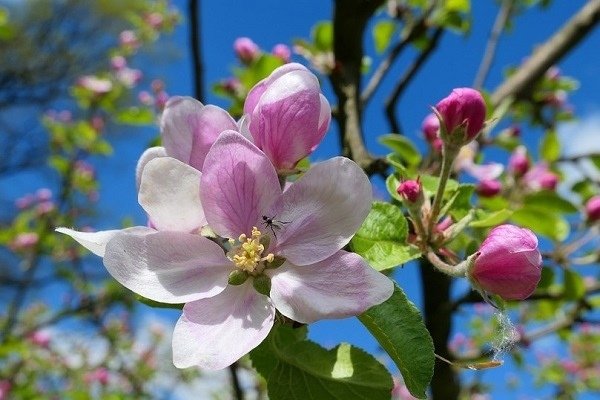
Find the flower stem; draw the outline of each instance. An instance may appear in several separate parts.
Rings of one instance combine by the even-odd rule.
[[[427,254],[427,258],[435,268],[444,273],[451,276],[456,277],[464,277],[466,273],[468,266],[468,262],[463,262],[459,264],[455,265],[451,265],[446,263],[439,258],[435,252],[429,251]]]
[[[451,172],[452,165],[459,150],[449,146],[444,146],[443,153],[442,166],[440,174],[440,180],[434,200],[429,219],[427,233],[429,240],[432,237],[435,223],[439,217],[439,213],[441,208],[446,185]]]

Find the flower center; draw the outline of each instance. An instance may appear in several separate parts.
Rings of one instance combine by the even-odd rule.
[[[238,239],[239,244],[237,247],[233,247],[229,257],[237,268],[250,274],[258,274],[264,269],[264,265],[260,269],[260,265],[262,261],[271,262],[274,260],[274,254],[270,253],[263,257],[262,255],[266,247],[261,242],[262,233],[254,226],[251,233],[251,237],[247,237],[245,234],[241,234]]]

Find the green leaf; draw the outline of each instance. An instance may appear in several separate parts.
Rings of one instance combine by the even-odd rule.
[[[268,396],[272,400],[366,399],[389,399],[393,384],[391,376],[384,366],[371,355],[344,342],[331,350],[327,350],[313,342],[304,340],[306,328],[295,329],[288,326],[276,325],[265,341],[250,353],[253,366],[267,381]]]
[[[447,11],[460,12],[468,13],[470,10],[470,0],[446,0],[444,3],[444,7]]]
[[[395,134],[387,134],[389,135],[384,135],[379,138],[379,142],[391,149],[409,164],[409,165],[414,166],[419,164],[421,160],[421,156],[419,152],[413,143],[409,139],[404,136]]]
[[[312,35],[315,46],[317,50],[322,51],[328,51],[332,50],[333,46],[333,26],[331,21],[321,21],[317,22],[313,28]]]
[[[456,219],[460,219],[464,217],[473,207],[471,203],[471,198],[473,193],[475,189],[475,185],[471,184],[460,184],[453,194],[451,198],[445,204],[440,215],[445,215],[449,211],[452,216]]]
[[[544,191],[535,192],[530,194],[525,197],[524,202],[527,206],[532,207],[545,209],[549,211],[569,214],[570,213],[577,213],[578,209],[570,202],[559,196],[555,191],[543,190]]]
[[[117,114],[115,118],[118,123],[133,125],[145,125],[150,124],[154,122],[154,113],[148,108],[130,107],[126,109],[121,111]]]
[[[398,178],[395,174],[390,174],[386,179],[386,187],[388,191],[388,192],[392,198],[400,202],[402,202],[403,201],[401,196],[397,193],[397,189],[400,183],[399,179]]]
[[[150,307],[155,308],[180,309],[179,310],[183,309],[184,304],[171,304],[158,302],[144,297],[136,294],[135,297],[138,301]]]
[[[408,300],[402,289],[396,286],[393,295],[385,302],[370,309],[366,312],[359,316],[359,320],[363,323],[398,367],[403,377],[405,384],[412,395],[422,399],[426,398],[426,389],[433,376],[434,360],[434,351],[433,342],[418,310],[414,304]]]
[[[377,53],[381,53],[388,47],[392,37],[396,30],[396,25],[393,21],[387,20],[382,20],[377,22],[373,28],[373,36],[375,47]]]
[[[402,163],[402,159],[398,154],[394,153],[391,153],[386,156],[387,161],[392,165],[399,174],[403,176],[407,176],[408,172],[403,162]]]
[[[578,194],[582,198],[583,202],[587,201],[590,198],[596,194],[596,188],[593,183],[586,179],[579,181],[572,186],[571,190]]]
[[[482,228],[494,226],[500,224],[508,219],[512,215],[513,211],[508,209],[504,209],[490,213],[479,210],[476,212],[477,219],[468,225],[475,228]]]
[[[438,185],[439,187],[440,178],[436,176],[426,175],[420,175],[420,180],[423,186],[426,196],[430,196],[434,195],[437,191]],[[448,179],[445,190],[445,194],[456,190],[459,185],[457,181],[452,179]]]
[[[574,301],[580,299],[584,296],[586,291],[585,287],[585,283],[583,277],[576,272],[565,268],[564,273],[564,295],[565,299]]]
[[[547,237],[556,241],[562,241],[568,236],[570,229],[568,222],[563,218],[555,213],[542,208],[536,208],[527,206],[514,212],[511,218],[516,224],[529,228],[536,233]]]
[[[547,133],[542,140],[540,150],[540,154],[542,159],[548,162],[552,162],[557,160],[560,156],[561,149],[560,145],[560,141],[558,135],[556,131],[552,130]]]
[[[554,272],[552,268],[543,265],[541,273],[541,277],[537,287],[539,289],[548,289],[554,282]]]
[[[392,204],[380,202],[374,202],[371,211],[361,227],[351,241],[350,245],[352,250],[366,259],[372,267],[379,271],[392,268],[422,256],[420,250],[414,246],[407,244],[406,240],[408,231],[408,225],[401,209]]]
[[[591,158],[590,159],[596,168],[596,169],[600,170],[600,155],[593,155],[589,157]]]

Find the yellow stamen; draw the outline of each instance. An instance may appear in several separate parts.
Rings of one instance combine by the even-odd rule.
[[[274,258],[274,254],[270,253],[265,257],[262,257],[262,254],[265,249],[263,244],[260,243],[260,241],[262,234],[256,227],[252,227],[251,238],[244,234],[239,235],[239,247],[233,250],[233,255],[231,258],[236,267],[242,270],[250,273],[261,272],[262,269],[258,270],[260,263],[266,261],[271,262]]]

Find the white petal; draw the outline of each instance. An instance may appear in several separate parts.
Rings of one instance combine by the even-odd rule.
[[[115,235],[122,230],[110,230],[94,232],[82,232],[63,227],[58,227],[56,231],[67,235],[71,237],[90,251],[95,254],[101,257],[104,257],[106,245]]]
[[[164,147],[152,147],[147,149],[146,149],[139,159],[137,163],[136,170],[136,187],[138,191],[140,187],[142,174],[144,168],[147,163],[151,160],[158,157],[163,157],[167,156],[166,151]]]
[[[269,298],[256,292],[248,280],[245,284],[238,286],[229,286],[218,296],[189,303],[184,306],[183,313],[176,325],[173,335],[173,360],[176,367],[181,368],[196,366],[209,370],[217,370],[222,369],[230,365],[259,345],[266,338],[274,323],[275,310]]]
[[[147,228],[135,228],[122,231],[113,237],[106,247],[104,265],[112,276],[123,285],[134,292],[155,301],[178,304],[217,295],[226,287],[229,274],[233,266],[220,247],[215,243],[199,235],[177,232],[162,232]]]
[[[277,309],[284,315],[298,322],[309,323],[322,319],[330,319],[343,318],[360,314],[373,306],[381,303],[389,298],[393,292],[393,282],[384,275],[373,269],[359,256],[354,253],[339,251],[331,257],[318,263],[304,266],[297,266],[287,263],[272,272],[271,289],[270,296]]]
[[[200,199],[200,186],[201,172],[171,157],[162,157],[150,160],[143,169],[142,178],[138,198],[140,204],[148,214],[153,225],[159,230],[167,230],[185,232],[191,232],[205,225],[206,221]]]

